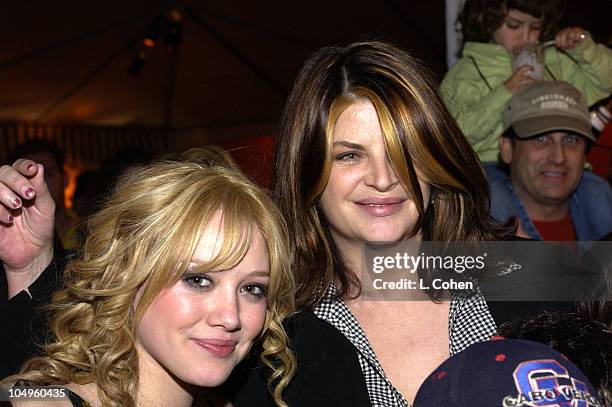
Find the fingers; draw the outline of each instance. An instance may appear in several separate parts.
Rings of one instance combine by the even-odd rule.
[[[18,170],[25,168],[23,164],[16,167],[5,165],[0,168],[0,185],[1,185],[19,195],[25,199],[32,199],[35,195],[35,191],[33,186],[30,182],[27,175],[26,175]],[[29,167],[26,171],[34,175],[38,172],[38,166],[34,163],[30,161],[33,165]],[[20,160],[15,163],[19,163]]]
[[[562,49],[569,49],[575,47],[584,41],[587,37],[587,32],[583,29],[579,27],[569,27],[562,30],[556,35],[555,40],[555,47]]]
[[[530,74],[534,69],[531,65],[523,65],[517,69],[510,79],[504,83],[507,90],[513,95],[518,89],[522,87],[536,82],[537,80],[533,78]]]
[[[533,84],[534,83],[538,81],[533,78],[528,76],[521,78],[520,80],[515,83],[515,89],[521,88],[521,87]]]
[[[6,223],[12,223],[15,211],[21,208],[24,202],[33,200],[38,194],[43,207],[50,207],[54,205],[44,179],[44,169],[42,165],[38,164],[31,160],[23,159],[19,159],[11,166],[5,165],[0,167],[0,221]],[[51,204],[46,203],[47,200],[51,200]]]
[[[35,176],[29,180],[34,189],[36,198],[36,205],[42,212],[47,213],[53,213],[55,210],[55,203],[51,195],[44,177],[44,168],[42,164],[36,164],[37,168]]]
[[[3,205],[0,205],[0,223],[9,224],[11,224],[14,220],[13,212],[10,208]]]
[[[21,158],[23,159],[19,159],[13,163],[12,167],[21,174],[25,176],[31,177],[37,174],[38,168],[35,162],[29,159],[25,159]]]
[[[513,76],[512,79],[517,85],[521,85],[534,83],[537,80],[534,78],[534,74],[535,68],[530,65],[524,65],[519,67]]]
[[[532,65],[522,65],[517,69],[513,75],[513,77],[517,77],[518,78],[527,76],[527,75],[535,69]]]
[[[13,223],[13,211],[19,209],[22,205],[22,199],[12,190],[3,183],[0,183],[0,222],[7,223]]]

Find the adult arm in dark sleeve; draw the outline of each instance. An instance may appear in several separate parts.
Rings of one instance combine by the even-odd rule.
[[[51,295],[57,289],[59,268],[53,261],[54,254],[53,243],[55,205],[45,182],[43,166],[31,160],[19,159],[12,165],[0,166],[0,262],[3,266],[0,291],[0,339],[2,358],[0,362],[0,376],[13,372],[16,364],[20,364],[31,349],[36,339],[36,333],[45,326],[44,314],[40,313],[39,306],[48,303]]]
[[[51,298],[54,292],[62,288],[63,253],[59,247],[55,252],[55,257],[39,276],[27,289],[8,299],[7,283],[4,268],[0,266],[0,328],[2,332],[0,336],[0,378],[16,373],[24,362],[30,357],[38,355],[49,334],[48,315],[45,307],[51,302]]]

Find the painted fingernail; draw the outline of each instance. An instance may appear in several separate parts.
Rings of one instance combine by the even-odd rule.
[[[24,192],[27,197],[30,198],[34,196],[34,189],[32,187],[28,187]]]
[[[19,198],[15,198],[12,202],[12,205],[15,209],[16,208],[20,207],[22,203],[20,199]]]

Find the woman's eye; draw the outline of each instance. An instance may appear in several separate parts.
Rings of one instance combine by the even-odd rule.
[[[191,274],[187,273],[183,275],[182,280],[191,287],[198,289],[204,289],[209,288],[212,284],[212,280],[206,276],[201,274]]]
[[[358,160],[360,158],[358,154],[354,152],[347,152],[345,153],[341,153],[336,156],[336,160],[341,162],[348,163],[354,162]]]
[[[243,286],[241,290],[242,292],[252,296],[258,299],[263,298],[267,295],[267,287],[261,284],[248,284],[244,286]]]

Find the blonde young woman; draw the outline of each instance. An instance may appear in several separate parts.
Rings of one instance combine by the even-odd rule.
[[[264,348],[260,358],[275,372],[270,382],[271,397],[277,405],[283,406],[282,393],[295,368],[281,320],[293,310],[293,281],[289,269],[288,234],[280,214],[266,194],[233,170],[190,162],[160,162],[134,172],[122,179],[102,210],[89,220],[87,241],[78,258],[68,264],[65,273],[65,289],[55,294],[52,306],[52,342],[46,345],[44,355],[27,361],[19,373],[3,380],[3,386],[62,386],[70,398],[53,405],[129,406],[144,405],[168,406],[223,405],[224,401],[214,391],[248,353],[254,341]],[[12,250],[0,247],[7,272],[19,273],[18,262],[24,259],[14,252],[29,253],[31,266],[23,266],[20,271],[25,279],[28,267],[35,268],[49,262],[44,249],[35,245],[47,241],[33,237],[29,226],[35,225],[44,237],[44,223],[31,208],[44,212],[50,208],[41,178],[43,168],[26,159],[0,170],[1,185],[9,203],[33,197],[21,191],[38,191],[38,201],[11,211],[13,219],[4,218],[3,245],[12,240]],[[46,405],[50,402],[15,398],[13,405]],[[19,282],[13,277],[11,292],[18,289]]]

